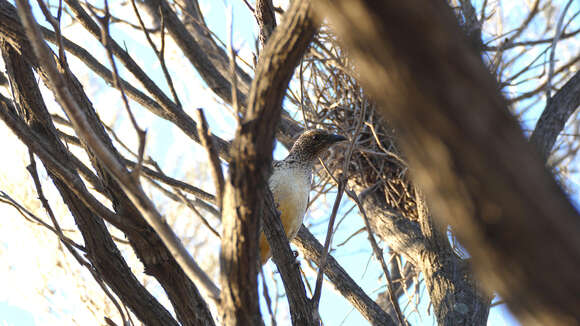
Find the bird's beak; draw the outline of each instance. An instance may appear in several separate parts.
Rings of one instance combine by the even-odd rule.
[[[329,139],[331,143],[334,143],[347,140],[347,138],[343,136],[334,134],[330,135],[329,136],[330,139]]]

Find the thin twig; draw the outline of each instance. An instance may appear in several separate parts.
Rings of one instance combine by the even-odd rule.
[[[221,239],[221,235],[215,230],[207,220],[195,207],[190,200],[185,197],[179,190],[174,188],[174,190],[182,202],[186,204],[186,206],[192,210],[201,220],[204,225],[215,235],[220,239]]]
[[[182,109],[182,105],[175,89],[173,81],[167,67],[164,54],[165,52],[165,20],[162,14],[161,17],[161,45],[159,51],[157,48],[150,35],[150,33],[145,26],[139,11],[136,5],[135,0],[131,0],[132,6],[148,42],[150,46],[153,50],[159,62],[163,72],[165,78],[167,82],[175,102],[178,107]]]
[[[4,191],[0,191],[0,202],[7,204],[11,206],[15,209],[28,221],[44,227],[57,235],[61,241],[66,242],[77,249],[82,252],[86,252],[86,248],[83,246],[75,242],[71,239],[65,236],[64,236],[63,232],[76,231],[74,230],[60,230],[63,231],[59,234],[57,230],[52,226],[45,222],[20,204],[10,196],[6,193]]]
[[[59,0],[59,3],[57,17],[53,17],[43,0],[36,0],[47,21],[50,23],[54,30],[56,37],[58,45],[59,54],[59,58],[62,67],[68,67],[66,58],[65,49],[63,45],[63,39],[61,31],[60,25],[62,14],[62,2],[63,1]]]
[[[389,299],[395,310],[397,318],[402,325],[407,325],[407,323],[403,316],[399,305],[397,299],[394,294],[394,291],[391,278],[390,273],[383,256],[382,251],[379,247],[374,237],[373,231],[372,231],[368,217],[356,193],[351,190],[346,189],[346,194],[356,203],[363,217],[369,240],[370,243],[377,260],[379,261],[383,270],[385,277],[387,280],[387,286],[389,294]]]
[[[37,135],[32,133],[28,127],[22,120],[11,113],[14,112],[10,102],[0,94],[0,117],[11,129],[35,154],[41,158],[44,163],[48,165],[52,172],[59,176],[61,180],[65,180],[68,187],[84,204],[91,208],[94,212],[105,220],[121,230],[128,231],[139,232],[139,227],[130,220],[123,218],[110,210],[87,191],[77,174],[72,172],[57,159],[50,150],[53,147],[49,145],[42,139],[37,137]]]
[[[216,191],[216,203],[221,212],[225,182],[220,160],[214,143],[211,137],[207,121],[201,108],[196,109],[198,124],[198,134],[202,145],[206,150],[208,157]]]
[[[264,274],[263,265],[261,265],[260,268],[261,269],[260,273],[263,289],[263,294],[265,299],[268,312],[270,316],[271,324],[273,326],[277,326],[275,315],[272,308],[272,301],[269,294],[268,288]]]
[[[117,309],[123,321],[123,325],[127,323],[126,317],[120,305],[113,295],[110,292],[97,272],[92,265],[87,262],[78,253],[68,242],[63,240],[64,235],[49,203],[44,194],[38,174],[34,157],[32,150],[29,149],[29,157],[30,163],[27,168],[33,180],[39,199],[50,218],[56,231],[58,237],[61,242],[78,262],[82,266],[86,267],[91,273],[93,277],[97,282],[98,284],[113,303]]]
[[[314,294],[311,299],[311,301],[316,309],[317,310],[320,302],[322,286],[324,271],[326,264],[328,253],[334,232],[334,223],[342,197],[344,192],[345,186],[345,178],[340,178],[338,185],[338,191],[329,220],[323,252],[320,263],[316,281]]]
[[[564,19],[568,9],[574,0],[569,0],[564,8],[562,13],[558,21],[555,31],[555,35],[552,43],[550,56],[549,63],[549,70],[546,87],[546,97],[547,105],[550,103],[551,99],[552,77],[553,78],[555,62],[554,59],[556,47],[557,44],[563,31],[562,26]]]
[[[362,126],[362,122],[366,112],[366,105],[363,105],[363,109],[358,119],[353,137],[346,154],[343,166],[343,172],[338,181],[338,192],[336,197],[328,224],[327,235],[325,241],[323,253],[319,267],[319,271],[317,277],[314,294],[311,300],[316,309],[318,307],[320,299],[323,279],[324,268],[325,268],[328,252],[334,231],[334,223],[336,216],[347,182],[346,176],[348,173],[350,164],[350,160],[352,155],[356,140],[358,137]],[[331,178],[336,181],[336,180],[321,160],[320,161],[321,164]]]
[[[119,77],[118,71],[110,44],[111,40],[109,29],[109,24],[111,15],[109,11],[108,0],[105,0],[105,14],[101,17],[89,7],[88,7],[95,18],[101,25],[101,41],[106,50],[112,70],[115,89],[116,87],[121,94],[124,106],[139,140],[138,155],[138,163],[133,170],[131,174],[135,179],[138,179],[142,167],[146,141],[146,131],[140,128],[131,109],[122,84]]]
[[[214,207],[209,204],[216,204],[216,197],[209,193],[188,183],[168,176],[161,170],[156,162],[150,158],[148,158],[147,162],[154,167],[157,171],[151,169],[146,166],[142,166],[141,171],[144,175],[168,185],[184,191],[193,195],[199,200],[205,203],[200,205],[206,210],[210,210],[212,214],[219,216],[219,212],[216,211]],[[73,155],[71,157],[83,177],[87,178],[96,190],[102,193],[105,192],[101,183],[94,173],[80,161],[77,157]],[[59,136],[64,139],[67,143],[72,144],[77,146],[81,146],[81,142],[77,137],[69,135],[59,130]],[[134,168],[138,163],[122,157],[122,162],[129,167]],[[112,134],[115,139],[126,149],[127,149],[121,140],[114,134]],[[58,122],[58,116],[53,115],[52,117]],[[130,153],[137,157],[137,153]],[[105,128],[109,131],[108,127]]]
[[[232,105],[237,121],[239,127],[241,123],[240,107],[238,101],[237,72],[236,74],[237,63],[236,65],[237,54],[234,49],[233,40],[233,12],[230,12],[228,16],[229,39],[228,42],[228,52],[230,59],[230,67],[231,89]]]

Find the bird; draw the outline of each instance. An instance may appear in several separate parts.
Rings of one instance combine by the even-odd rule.
[[[316,158],[335,143],[346,140],[344,136],[333,134],[317,129],[312,129],[304,132],[295,142],[286,158],[280,161],[273,161],[272,174],[269,179],[269,186],[280,214],[281,221],[289,242],[295,237],[302,224],[309,198],[309,194],[311,187],[312,171]],[[270,247],[262,231],[259,242],[261,264],[265,264],[271,256]]]

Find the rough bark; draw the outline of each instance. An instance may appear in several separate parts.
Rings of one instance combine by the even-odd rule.
[[[278,213],[275,208],[275,203],[272,195],[268,193],[266,199],[263,217],[263,230],[272,250],[272,258],[280,273],[285,289],[286,295],[288,298],[289,308],[293,325],[319,325],[319,314],[312,302],[306,295],[306,291],[300,271],[298,263],[291,249]]]
[[[446,225],[437,225],[430,215],[423,196],[416,192],[417,208],[422,232],[425,237],[428,250],[421,252],[419,268],[423,273],[425,281],[437,320],[439,325],[487,325],[487,321],[492,298],[481,290],[481,286],[474,278],[468,263],[456,255],[450,245],[446,231]]]
[[[154,7],[161,12],[161,16],[164,21],[169,34],[181,49],[185,55],[214,93],[228,103],[232,103],[232,84],[230,78],[230,67],[228,57],[223,49],[217,46],[211,37],[207,29],[199,30],[204,26],[202,14],[193,17],[199,22],[191,25],[189,32],[168,3],[164,0],[150,0]],[[251,78],[244,72],[239,67],[236,71],[236,77],[239,81],[238,86],[240,89],[240,102],[245,104],[251,82]]]
[[[285,92],[295,68],[307,50],[319,26],[319,22],[315,19],[310,0],[297,1],[290,6],[279,29],[273,33],[260,57],[260,63],[266,66],[258,68],[255,79],[265,80],[275,85],[275,79],[287,79],[281,92],[275,97],[271,97],[266,93],[262,94],[267,97],[261,101],[265,107],[272,105],[276,107],[281,107]],[[306,297],[306,290],[297,264],[291,251],[280,220],[275,208],[273,197],[267,188],[265,205],[268,205],[264,210],[263,228],[273,253],[273,259],[279,270],[288,298],[290,312],[293,325],[319,325],[320,319],[316,306]],[[280,66],[277,60],[287,61]],[[273,69],[274,75],[269,71]]]
[[[552,324],[573,324],[579,319],[580,285],[577,269],[580,258],[580,218],[560,188],[544,168],[540,158],[524,137],[514,118],[510,115],[494,81],[476,54],[467,46],[451,11],[443,1],[414,0],[405,2],[339,1],[332,4],[324,1],[325,11],[335,23],[335,29],[357,61],[361,80],[369,92],[375,96],[382,112],[402,130],[402,144],[411,164],[416,182],[422,185],[435,216],[450,224],[473,258],[474,268],[489,290],[497,290],[522,322]]]
[[[221,299],[222,319],[226,325],[255,325],[261,322],[257,296],[258,236],[259,232],[260,218],[264,210],[264,199],[267,189],[267,181],[271,168],[274,132],[280,119],[282,101],[289,82],[296,66],[306,50],[316,30],[316,26],[311,16],[310,1],[302,0],[293,2],[284,19],[283,29],[275,33],[260,57],[251,89],[246,113],[237,129],[231,152],[232,160],[229,167],[229,179],[226,185],[223,204],[224,208],[222,222],[222,250],[220,256],[222,293]],[[312,314],[292,314],[297,319],[293,323],[310,325],[315,323]]]
[[[395,242],[394,246],[407,250],[409,257],[413,257],[420,268],[425,274],[425,279],[431,295],[437,317],[440,322],[444,324],[473,323],[479,323],[486,320],[479,317],[483,316],[487,316],[487,310],[478,308],[489,308],[489,304],[485,304],[486,298],[474,296],[477,295],[476,288],[473,282],[468,280],[468,273],[469,269],[463,260],[458,259],[448,247],[448,243],[445,238],[441,238],[442,233],[432,224],[430,214],[425,214],[418,222],[401,219],[394,213],[390,211],[383,211],[381,216],[377,215],[378,216],[374,223],[374,228],[378,234],[384,233],[383,239],[389,239]],[[545,112],[547,119],[543,116],[532,138],[533,142],[538,144],[545,155],[553,145],[557,135],[563,127],[565,122],[574,111],[580,100],[578,96],[578,74],[561,90],[568,95],[559,97],[560,93],[556,95],[547,107]],[[131,237],[135,246],[142,247],[142,255],[139,257],[149,257],[153,261],[160,259],[165,260],[169,254],[162,249],[156,248],[161,244],[160,240],[149,240],[152,230],[148,229],[140,235],[135,235]],[[21,36],[19,30],[14,28],[12,17],[6,20],[0,19],[0,28],[3,32],[8,42],[26,56],[30,56],[32,52],[27,47],[26,42],[14,42],[14,40]],[[172,121],[179,121],[179,125],[185,130],[189,130],[191,126],[195,127],[195,124],[191,124],[189,120],[190,118],[185,115],[186,119],[180,119],[180,116],[172,109],[167,111],[167,108],[176,106],[168,99],[164,99],[158,95],[156,100],[160,101],[161,105],[156,102],[149,103],[150,106],[158,106],[157,108],[164,116]],[[187,287],[179,287],[184,282],[188,282],[187,277],[182,273],[176,276],[183,275],[182,279],[171,276],[167,283],[169,296],[175,298],[175,300],[184,299],[187,295],[194,294],[197,290]],[[130,216],[138,216],[139,214],[127,198],[123,198],[123,195],[113,194],[109,196],[115,201],[117,211],[121,214],[126,214]],[[427,87],[415,88],[411,91],[401,92],[403,94],[407,94],[407,97],[412,97],[416,94],[420,94],[424,97],[437,97],[432,94],[422,94],[424,90],[428,90],[427,93],[438,85],[438,82],[434,82]],[[114,181],[105,175],[102,168],[95,164],[96,168],[105,181],[105,185],[109,191],[113,192],[122,191],[114,187]],[[382,104],[388,103],[392,106],[394,104],[403,106],[410,105],[411,101],[405,99],[401,100],[400,96],[393,96],[389,101],[382,99]],[[469,320],[461,316],[455,314],[458,312],[465,315],[464,311],[467,310],[461,305],[472,300],[478,304],[472,307],[468,305],[467,311],[474,314]],[[455,99],[453,94],[450,95],[442,91],[439,106],[442,101],[446,105],[455,101],[455,104],[461,101]],[[177,265],[165,264],[163,268],[159,268],[159,273],[164,274],[171,273],[174,269],[181,270]],[[410,79],[415,78],[420,75],[422,68],[415,70],[410,69],[411,73],[405,75],[399,79]],[[374,197],[378,201],[370,203],[368,210],[380,210],[382,203],[379,197]],[[176,312],[181,320],[186,316],[190,316],[191,312],[187,306]],[[412,112],[418,112],[430,117],[420,121],[434,122],[429,120],[437,115],[430,111],[426,112],[417,110]],[[449,148],[458,148],[460,146],[446,138],[442,147]],[[478,193],[472,189],[482,185],[473,186],[471,183],[468,188],[469,192],[468,195],[473,197]],[[225,60],[219,61],[227,71],[228,67],[227,56],[223,53]],[[78,102],[87,101],[82,93],[75,95]],[[226,157],[226,150],[229,144],[222,142],[222,156]],[[456,156],[462,155],[459,150],[450,160],[457,166],[461,164],[455,164],[456,160]],[[403,137],[405,144],[420,144],[419,140],[414,143],[407,138]],[[412,102],[415,105],[424,104],[423,97]],[[397,233],[387,230],[386,225],[390,225],[401,233]],[[395,119],[400,125],[404,125],[404,121],[409,117],[404,117],[399,119]],[[387,56],[391,53],[397,53],[392,49],[387,49],[383,51]],[[481,205],[474,200],[476,209],[483,206],[483,210],[490,208]],[[400,87],[399,80],[395,80],[390,86]],[[204,30],[205,42],[212,37]],[[460,172],[474,179],[474,174],[465,173],[465,169]],[[368,53],[359,54],[359,58],[365,55],[373,55],[373,51],[368,51]],[[422,167],[417,162],[418,153],[415,157],[411,156],[417,166]],[[474,288],[468,293],[463,293],[463,287],[467,289],[470,287]],[[423,50],[414,52],[415,57],[423,54]],[[75,85],[75,81],[70,81],[72,89],[80,87]],[[147,268],[148,272],[152,272],[150,268],[157,268],[157,265],[154,264]],[[206,78],[215,78],[216,74],[207,74]],[[454,137],[460,137],[464,135],[458,132],[453,134]],[[484,237],[493,238],[495,235],[484,234]],[[187,46],[191,46],[184,43],[184,51],[189,51]],[[204,38],[194,40],[199,43],[204,42]],[[192,302],[195,300],[195,296],[191,299],[185,299],[185,301]],[[252,128],[252,122],[245,125],[248,128]],[[348,5],[351,6],[356,6],[356,1]],[[156,89],[150,88],[150,91],[157,93]],[[137,95],[137,98],[144,98],[144,95]],[[431,232],[440,233],[428,236]],[[174,21],[175,24],[180,25],[180,21]],[[414,56],[412,55],[408,61],[412,61]],[[133,90],[133,94],[137,94],[138,90]],[[410,129],[406,136],[414,131]],[[434,44],[433,47],[440,46],[439,44]],[[90,109],[90,104],[84,105]],[[456,121],[462,121],[460,116]],[[427,137],[422,139],[424,144]],[[385,36],[390,38],[390,33]],[[489,91],[489,86],[484,91]],[[421,137],[421,132],[416,134]],[[426,246],[430,250],[424,250]],[[434,186],[431,186],[431,193]],[[0,5],[4,5],[4,0]],[[372,23],[372,19],[367,21]],[[402,49],[407,49],[404,45]],[[218,65],[214,61],[213,65]],[[415,117],[415,121],[420,119]],[[444,135],[447,137],[452,137],[449,135]],[[473,181],[468,179],[468,183]],[[485,212],[482,216],[490,212]],[[437,141],[433,142],[440,145]],[[450,219],[455,218],[451,215]],[[496,228],[493,225],[491,229]],[[137,242],[141,242],[140,246]],[[449,77],[448,80],[453,79]]]
[[[542,156],[547,159],[553,147],[557,137],[563,129],[567,120],[576,110],[580,105],[580,72],[577,72],[549,101],[538,121],[530,139],[531,143],[534,144]]]
[[[23,113],[27,118],[28,127],[21,121],[19,128],[16,116],[12,115],[13,122],[9,122],[8,103],[4,102],[3,119],[20,139],[39,155],[48,171],[50,176],[75,220],[83,237],[89,260],[105,281],[121,299],[135,314],[139,319],[148,324],[155,325],[177,325],[177,323],[166,309],[144,288],[134,276],[112,239],[101,217],[95,214],[92,208],[86,206],[70,189],[70,182],[83,185],[67,150],[58,137],[36,83],[36,79],[28,63],[6,42],[2,42],[2,50],[17,100]],[[52,168],[53,164],[47,161],[46,156],[39,153],[33,146],[42,146],[37,137],[44,139],[48,144],[44,148],[50,149],[54,158],[70,171],[72,179],[63,179],[61,173]],[[28,135],[22,131],[28,131]]]
[[[391,249],[403,255],[410,262],[417,267],[420,263],[419,258],[422,252],[426,251],[426,240],[418,223],[403,216],[394,209],[390,209],[382,198],[384,194],[376,190],[366,192],[362,192],[360,196],[361,201],[370,221],[374,233],[387,243]]]
[[[117,213],[126,218],[138,227],[131,229],[123,229],[145,267],[145,271],[156,277],[165,289],[181,322],[185,324],[198,325],[214,324],[210,312],[197,289],[185,274],[175,259],[175,255],[169,252],[161,240],[159,234],[152,229],[145,221],[143,217],[127,194],[126,189],[122,187],[117,175],[113,176],[112,171],[106,160],[113,161],[120,166],[121,158],[113,146],[94,111],[79,82],[69,72],[68,67],[60,67],[65,73],[59,76],[59,82],[54,81],[56,74],[51,70],[49,61],[45,58],[41,60],[37,60],[42,68],[40,72],[48,86],[57,94],[57,98],[66,110],[69,103],[65,105],[61,96],[67,93],[71,102],[75,104],[76,114],[84,117],[86,125],[84,130],[92,130],[94,139],[81,138],[83,145],[109,196]],[[33,21],[27,21],[29,34],[34,35]],[[26,15],[26,3],[20,2],[21,14]],[[45,45],[38,43],[34,50],[39,53],[38,49]],[[96,143],[98,141],[99,150],[108,155],[98,154]],[[72,119],[71,111],[67,111]],[[125,182],[125,188],[129,183]]]
[[[491,301],[491,297],[484,295],[481,290],[481,286],[475,281],[467,263],[455,254],[450,247],[444,232],[434,226],[421,198],[417,198],[419,217],[418,221],[410,220],[388,206],[384,200],[384,195],[380,191],[374,190],[363,194],[361,198],[363,206],[369,217],[373,231],[394,251],[400,254],[422,272],[427,286],[435,314],[439,325],[486,325]]]
[[[167,98],[157,92],[143,73],[125,54],[119,52],[119,59],[128,66],[138,80],[142,82],[148,91],[155,95],[153,99],[142,93],[127,82],[122,81],[122,85],[129,96],[149,109],[158,116],[173,122],[180,127],[186,134],[191,135],[195,130],[195,126],[188,123],[191,119],[185,119],[174,113],[175,105]],[[4,38],[14,46],[18,46],[19,51],[36,67],[37,63],[27,40],[23,32],[14,9],[8,2],[0,1],[0,30]],[[63,44],[68,52],[76,56],[84,62],[107,82],[112,83],[113,79],[112,73],[81,47],[63,37]],[[93,22],[88,15],[75,6],[78,11],[77,16],[97,38],[101,34],[97,24]],[[371,300],[361,291],[349,295],[350,300]],[[44,36],[51,42],[57,44],[56,35],[51,31],[43,29]],[[88,178],[94,181],[94,186],[102,190],[101,181],[94,178]],[[300,128],[295,128],[288,135],[294,135],[299,133]],[[292,137],[286,136],[286,145],[291,144]],[[122,49],[114,46],[112,51],[122,51]],[[362,310],[367,309],[365,305],[359,305],[358,308]],[[225,144],[224,140],[219,140],[219,144]],[[158,268],[160,274],[164,268]],[[198,139],[195,134],[192,139]],[[352,285],[357,285],[351,279]],[[148,172],[145,166],[143,171]],[[77,138],[76,143],[80,144]]]
[[[271,0],[257,0],[256,3],[255,13],[256,19],[258,23],[259,29],[259,33],[258,38],[263,48],[276,26],[276,22],[273,4]]]

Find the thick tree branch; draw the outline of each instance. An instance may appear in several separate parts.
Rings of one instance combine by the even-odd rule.
[[[11,106],[11,102],[0,94],[0,102],[2,109],[1,117],[5,122],[22,141],[38,155],[46,166],[67,185],[69,190],[89,208],[98,215],[121,230],[129,230],[132,228],[139,230],[137,225],[125,220],[120,216],[111,211],[88,192],[82,181],[76,173],[74,168],[72,169],[68,168],[51,152],[48,149],[52,148],[51,145],[46,143],[44,139],[33,133],[12,113],[17,111]]]
[[[361,200],[364,208],[371,218],[369,218],[373,232],[389,245],[391,249],[400,254],[423,273],[439,325],[455,325],[459,324],[474,325],[486,325],[489,308],[490,298],[482,294],[478,284],[474,281],[467,264],[457,257],[450,247],[449,242],[445,236],[446,232],[434,226],[423,201],[420,197],[415,198],[419,214],[419,221],[413,221],[403,216],[398,212],[386,205],[384,193],[376,189],[370,189],[361,193]]]
[[[183,181],[167,176],[162,172],[153,170],[145,166],[141,166],[141,171],[143,175],[159,181],[169,186],[177,188],[195,196],[195,203],[207,210],[212,212],[213,215],[219,216],[219,213],[215,207],[209,204],[215,204],[216,200],[215,196],[201,189]],[[79,171],[84,178],[88,180],[91,185],[99,192],[105,195],[107,194],[101,181],[87,166],[74,156],[71,157],[71,158]],[[81,141],[77,138],[59,130],[58,129],[58,134],[66,143],[78,146],[82,146]],[[121,159],[126,166],[133,169],[138,163],[123,157]],[[64,125],[71,126],[69,121],[55,115],[50,115],[55,122],[58,119],[62,119]]]
[[[102,219],[103,215],[95,215],[99,211],[86,204],[85,196],[79,194],[79,189],[88,193],[79,177],[64,145],[60,142],[52,125],[36,84],[36,79],[29,67],[9,45],[4,43],[2,52],[9,68],[13,73],[11,75],[20,106],[27,112],[30,127],[15,116],[15,110],[6,99],[0,96],[0,115],[5,122],[19,138],[26,145],[38,156],[46,167],[50,176],[74,218],[83,237],[89,260],[100,275],[120,298],[127,304],[139,319],[152,325],[178,325],[169,313],[137,280],[114,243]],[[53,153],[48,153],[46,149],[52,149]],[[43,141],[35,134],[40,133]]]
[[[139,67],[129,55],[111,39],[111,49],[141,84],[153,95],[154,99],[148,96],[121,78],[120,82],[129,98],[142,105],[158,116],[173,123],[181,129],[185,134],[196,142],[200,141],[198,136],[195,121],[167,97],[160,90]],[[0,4],[0,33],[2,37],[36,66],[37,64],[30,46],[19,21],[14,7],[6,1],[2,0]],[[82,61],[92,70],[109,84],[113,84],[113,75],[110,70],[103,65],[86,50],[62,36],[62,43],[66,50]],[[100,37],[100,28],[80,6],[72,6],[79,11],[77,17],[86,28],[98,38]],[[213,135],[214,140],[223,159],[228,161],[229,142]],[[45,38],[53,44],[58,44],[55,33],[43,27],[40,27]]]
[[[256,77],[252,83],[246,115],[237,130],[231,153],[233,159],[229,167],[229,179],[226,185],[223,206],[222,252],[220,256],[222,293],[222,317],[226,325],[255,325],[261,321],[257,299],[257,279],[259,222],[264,210],[264,200],[268,190],[266,181],[271,172],[272,153],[275,128],[280,120],[281,106],[290,80],[296,66],[308,47],[318,26],[312,18],[310,0],[299,0],[293,2],[284,19],[283,25],[272,36],[270,41],[260,57],[256,72]],[[289,301],[293,322],[302,325],[315,325],[315,320],[307,302],[303,285],[301,291],[286,293],[290,296],[298,296]]]
[[[193,260],[181,243],[144,193],[136,179],[126,171],[119,159],[111,149],[109,144],[99,138],[100,130],[95,130],[88,117],[81,108],[62,75],[58,72],[46,45],[43,41],[27,1],[23,0],[18,2],[18,10],[27,34],[30,40],[40,65],[47,76],[48,84],[54,92],[57,99],[67,114],[80,138],[98,159],[99,165],[103,165],[142,215],[155,230],[169,250],[170,255],[176,260],[190,278],[198,281],[211,294],[215,294],[217,290],[211,281]],[[193,286],[188,288],[194,291],[192,296],[198,305],[191,308],[195,311],[203,313],[204,317],[196,316],[200,319],[192,322],[202,324],[212,321],[207,308],[203,309],[205,304]],[[170,298],[173,292],[168,291]]]
[[[121,188],[111,177],[90,148],[84,147],[100,177],[98,185],[103,187],[103,194],[109,197],[118,213],[126,218],[124,223],[131,223],[137,226],[129,229],[123,228],[139,259],[143,262],[146,272],[156,278],[165,290],[181,322],[185,324],[196,324],[200,322],[207,322],[211,317],[198,291],[182,270],[164,245],[158,235],[147,225],[142,216],[126,196]],[[124,161],[112,144],[101,125],[100,121],[76,78],[69,74],[67,81],[71,91],[78,103],[83,103],[80,107],[87,116],[89,121],[96,132],[96,135],[118,160]],[[18,35],[22,38],[21,44],[29,48],[29,43],[24,37],[23,28],[19,25],[11,28],[21,31]],[[24,52],[28,54],[27,58],[38,68],[38,64],[31,50]],[[14,7],[8,6],[2,6],[2,16],[7,12],[15,13]],[[57,35],[51,32],[57,44]],[[39,71],[41,76],[46,79],[43,71]],[[198,271],[203,279],[203,273],[199,268]],[[46,84],[50,87],[52,83],[48,80]],[[78,161],[72,156],[73,161]],[[68,67],[64,68],[68,72]],[[85,143],[80,142],[85,147]],[[74,164],[79,166],[78,162]]]
[[[420,192],[416,190],[417,211],[422,232],[426,240],[425,244],[427,249],[420,256],[419,269],[423,272],[425,281],[434,310],[439,325],[446,325],[450,326],[459,325],[487,325],[488,317],[492,296],[482,293],[481,286],[474,278],[470,267],[467,262],[455,254],[449,242],[446,224],[441,225],[439,221],[434,221],[426,205],[425,198]]]
[[[190,34],[168,3],[164,0],[152,0],[151,2],[155,8],[160,11],[163,20],[170,35],[202,77],[212,91],[227,102],[231,103],[232,89],[229,76],[230,74],[229,61],[225,52],[214,43],[207,30],[200,31],[194,28],[189,30],[197,33]],[[240,101],[245,105],[251,81],[250,77],[240,69],[236,69],[237,77],[240,82],[238,86],[241,88],[240,92],[241,96]],[[203,18],[200,15],[201,23]]]
[[[385,197],[383,193],[376,190],[371,190],[360,193],[360,199],[364,209],[373,218],[370,219],[373,232],[389,245],[390,248],[396,252],[401,253],[410,262],[417,267],[419,263],[418,259],[423,252],[427,251],[426,240],[422,233],[418,223],[403,216],[398,212],[392,209],[389,209],[384,201],[381,197]]]
[[[580,285],[576,271],[580,268],[580,218],[566,196],[547,172],[537,154],[523,136],[520,128],[510,115],[493,79],[477,56],[467,46],[451,11],[443,1],[414,0],[405,2],[339,1],[333,4],[323,1],[325,13],[336,23],[334,27],[357,61],[362,83],[376,98],[383,113],[402,131],[402,143],[409,159],[417,183],[422,185],[435,215],[449,222],[473,258],[473,266],[490,290],[497,290],[521,321],[548,324],[568,323],[579,319]]]
[[[275,203],[271,193],[267,193],[263,218],[263,230],[272,250],[272,258],[278,269],[282,278],[289,304],[293,325],[318,325],[319,314],[312,303],[307,297],[302,277],[300,272],[299,265],[291,249],[278,213],[275,209]]]
[[[276,27],[276,20],[272,0],[257,0],[255,7],[255,12],[254,14],[258,23],[259,29],[259,34],[258,38],[263,48],[272,33]]]
[[[536,147],[542,156],[547,159],[558,136],[564,128],[566,122],[569,118],[576,110],[580,105],[580,72],[577,72],[551,99],[542,113],[532,134],[530,140]]]

